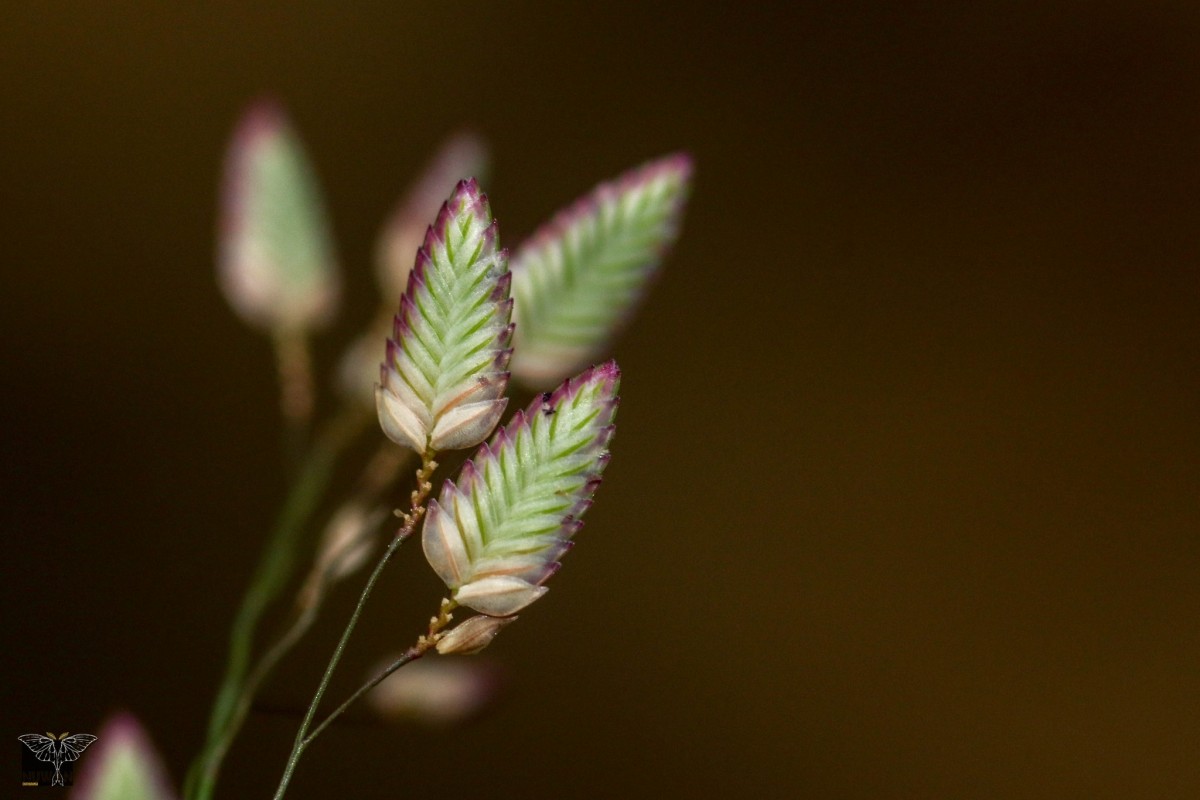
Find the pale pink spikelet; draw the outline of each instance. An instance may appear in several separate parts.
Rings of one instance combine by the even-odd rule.
[[[152,744],[148,735],[136,718],[127,713],[120,713],[106,721],[98,733],[95,747],[84,756],[76,784],[70,795],[71,800],[173,800],[176,796],[172,789],[161,757]]]
[[[367,701],[375,712],[386,719],[437,726],[452,725],[479,714],[495,699],[501,687],[501,676],[494,665],[483,659],[449,658],[427,658],[411,663],[388,678],[369,693]]]

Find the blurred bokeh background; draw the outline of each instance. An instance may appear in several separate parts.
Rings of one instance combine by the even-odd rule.
[[[490,140],[495,168],[486,188],[509,245],[591,185],[643,160],[681,147],[696,156],[697,179],[682,238],[657,288],[615,350],[626,376],[615,458],[588,525],[547,596],[489,650],[506,668],[506,696],[490,716],[455,730],[383,727],[361,713],[321,740],[300,766],[295,797],[465,796],[1180,797],[1200,795],[1200,279],[1200,9],[1192,2],[840,3],[408,3],[8,3],[0,14],[0,391],[3,559],[3,731],[13,739],[9,779],[16,786],[19,732],[95,730],[110,711],[125,707],[144,719],[178,780],[198,744],[225,655],[227,628],[284,490],[271,348],[229,312],[214,282],[215,195],[223,150],[241,109],[266,91],[287,105],[325,187],[348,288],[341,316],[316,353],[327,372],[375,305],[371,255],[384,216],[442,137],[466,125]],[[342,590],[315,635],[270,685],[226,769],[224,797],[267,797],[353,592]],[[333,694],[345,693],[383,653],[409,645],[435,604],[438,587],[414,547],[377,592]]]

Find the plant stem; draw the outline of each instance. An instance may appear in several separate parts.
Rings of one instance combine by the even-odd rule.
[[[299,759],[311,740],[306,735],[348,642],[375,584],[392,556],[412,533],[425,510],[424,502],[431,488],[428,478],[436,467],[432,453],[425,453],[421,469],[417,472],[417,486],[411,494],[412,504],[403,526],[388,546],[368,579],[355,608],[332,655],[317,689],[298,730],[293,747],[276,793],[275,800],[283,798]]]
[[[403,653],[399,658],[362,686],[336,709],[332,712],[307,735],[302,743],[302,747],[307,747],[322,731],[360,698],[396,671],[407,664],[423,656],[428,648],[413,646]]]
[[[306,747],[328,726],[360,698],[400,668],[421,657],[440,640],[440,630],[452,620],[451,612],[458,606],[455,601],[447,598],[442,601],[439,614],[431,619],[427,634],[419,638],[417,644],[411,647],[396,660],[367,682],[361,686],[345,701],[325,718],[303,741],[302,745]]]
[[[228,748],[231,725],[236,731],[235,719],[249,665],[255,630],[265,610],[287,583],[294,570],[298,542],[329,480],[338,454],[361,428],[367,416],[356,410],[344,414],[332,422],[314,444],[301,467],[232,626],[227,666],[210,718],[205,748],[193,763],[185,787],[185,796],[202,800],[211,797],[223,755]]]
[[[295,467],[304,451],[314,408],[314,391],[311,358],[307,340],[303,332],[298,330],[283,329],[275,332],[274,343],[280,388],[280,407],[284,423],[284,450],[289,470]]]
[[[241,685],[233,710],[225,720],[220,737],[215,739],[211,736],[205,751],[197,759],[189,776],[185,797],[210,798],[222,763],[250,711],[255,695],[278,663],[296,644],[311,627],[319,612],[324,594],[328,587],[333,566],[322,567],[319,563],[301,591],[301,598],[309,598],[299,604],[299,611],[290,627],[269,647]],[[389,442],[378,450],[364,470],[359,480],[360,487],[351,502],[364,506],[371,504],[395,479],[400,469],[412,455],[412,451],[395,447]]]

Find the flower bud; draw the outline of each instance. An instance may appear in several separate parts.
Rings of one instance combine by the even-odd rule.
[[[442,636],[435,646],[440,655],[474,655],[486,648],[499,632],[503,628],[518,618],[514,616],[506,617],[473,616],[458,625]]]
[[[330,320],[339,295],[339,283],[327,217],[314,173],[299,141],[279,106],[264,101],[251,108],[241,121],[228,151],[221,199],[219,241],[219,274],[221,286],[231,306],[249,323],[268,330],[300,331],[320,326]]]
[[[130,714],[120,714],[106,721],[97,735],[96,752],[89,752],[84,760],[71,796],[72,800],[173,800],[175,796],[172,791],[161,759],[139,722]]]

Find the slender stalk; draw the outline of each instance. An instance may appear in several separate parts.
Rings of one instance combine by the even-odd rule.
[[[290,469],[297,463],[304,452],[314,407],[314,388],[311,358],[307,339],[301,330],[281,330],[274,333],[274,344],[280,388],[280,406],[285,427],[284,436],[285,456]]]
[[[306,748],[312,741],[356,701],[400,668],[424,655],[427,648],[413,646],[403,653],[399,658],[362,686],[336,709],[332,712],[307,735],[301,744]]]
[[[193,763],[185,787],[185,796],[202,800],[211,797],[223,755],[229,746],[226,740],[231,721],[236,717],[243,686],[249,667],[255,630],[266,609],[288,582],[294,570],[299,540],[327,485],[339,453],[361,428],[368,417],[357,411],[348,412],[332,422],[313,445],[301,467],[232,626],[227,666],[210,718],[205,748]]]
[[[299,611],[291,625],[266,651],[241,685],[233,710],[224,722],[219,738],[210,737],[208,745],[193,767],[193,773],[203,768],[203,775],[189,774],[188,787],[184,797],[211,798],[221,765],[250,711],[255,695],[280,661],[303,637],[315,621],[337,565],[318,565],[305,582],[300,596]],[[351,502],[364,506],[371,504],[394,482],[400,470],[410,459],[412,452],[389,443],[380,448],[365,468],[359,480],[359,488]]]
[[[411,510],[405,517],[405,523],[385,551],[368,579],[355,608],[332,655],[321,680],[296,735],[293,747],[274,799],[279,800],[284,796],[298,762],[310,740],[307,735],[316,713],[363,609],[378,579],[392,556],[412,533],[425,511],[424,503],[432,487],[428,479],[436,467],[432,453],[425,453],[421,469],[417,472],[417,488],[413,490],[411,497]]]
[[[458,606],[455,601],[448,598],[442,600],[439,614],[431,619],[428,633],[420,637],[415,645],[411,647],[396,660],[367,682],[361,686],[345,701],[325,718],[303,741],[303,746],[307,747],[325,728],[335,720],[360,698],[400,668],[424,655],[431,647],[435,646],[441,637],[441,631],[452,619],[452,611]]]

